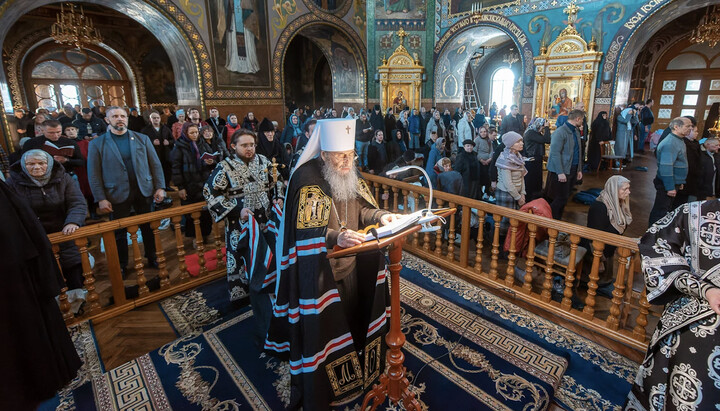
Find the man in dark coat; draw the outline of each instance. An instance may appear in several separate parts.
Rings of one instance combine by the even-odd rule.
[[[63,282],[45,231],[27,203],[4,183],[0,181],[0,213],[3,217],[0,233],[0,257],[3,262],[3,286],[0,292],[0,306],[5,313],[0,320],[0,372],[4,377],[0,389],[0,409],[7,410],[36,409],[42,401],[53,397],[57,391],[67,385],[75,376],[82,364],[69,335],[55,298],[60,292]]]
[[[141,130],[140,132],[148,137],[155,148],[158,157],[162,165],[165,182],[165,189],[169,188],[172,175],[172,168],[170,158],[170,152],[172,151],[175,141],[172,135],[171,129],[165,125],[161,123],[161,116],[155,109],[149,114],[150,123]]]
[[[720,157],[717,152],[720,148],[720,141],[716,138],[709,138],[701,140],[705,150],[701,155],[702,173],[699,184],[699,191],[698,200],[705,200],[711,197],[717,197],[720,192],[717,188],[720,184]]]
[[[128,119],[128,129],[136,132],[140,132],[147,124],[144,118],[141,116],[136,108],[130,108],[130,115]]]
[[[223,130],[226,124],[226,120],[220,117],[218,108],[212,107],[209,111],[209,116],[206,120],[206,123],[212,127],[216,134],[214,135],[221,136]]]
[[[462,175],[463,183],[463,187],[461,195],[470,198],[477,199],[477,189],[480,178],[480,169],[479,162],[474,151],[475,144],[473,140],[467,139],[463,142],[463,150],[458,152],[457,155],[454,169]]]
[[[372,126],[373,130],[385,130],[384,118],[382,114],[380,105],[376,104],[374,107],[369,119]]]
[[[67,173],[73,174],[76,168],[85,168],[86,162],[76,141],[70,139],[62,136],[62,125],[56,120],[47,120],[42,124],[43,136],[36,137],[26,142],[23,146],[23,152],[34,149],[40,149],[45,151],[52,155],[55,161],[63,165]]]
[[[83,139],[87,135],[93,135],[96,137],[106,131],[106,124],[100,119],[94,116],[90,108],[83,108],[81,116],[73,121],[72,124],[78,128],[78,138]]]
[[[513,104],[511,107],[511,113],[503,118],[500,129],[499,133],[501,138],[505,133],[512,131],[516,132],[521,135],[523,135],[525,128],[523,124],[523,115],[519,113],[519,109],[517,105]]]
[[[265,348],[270,355],[290,360],[291,387],[289,409],[302,407],[307,410],[330,409],[330,403],[343,401],[362,394],[373,385],[384,370],[384,339],[386,332],[388,295],[383,253],[378,251],[333,259],[326,258],[327,251],[335,246],[346,248],[360,244],[366,236],[356,231],[370,224],[392,222],[396,216],[379,209],[367,185],[355,169],[354,120],[335,119],[318,121],[312,137],[290,179],[284,213],[275,254],[279,260],[277,294]]]
[[[687,172],[687,177],[686,184],[678,191],[673,203],[673,209],[688,202],[697,201],[700,193],[700,182],[702,178],[702,151],[697,138],[698,133],[696,124],[694,125],[691,132],[682,139],[686,146]]]

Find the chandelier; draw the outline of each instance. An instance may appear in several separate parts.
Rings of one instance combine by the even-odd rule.
[[[720,15],[715,6],[712,6],[704,16],[699,26],[693,30],[690,39],[692,43],[706,43],[711,48],[716,46],[720,41]]]
[[[510,48],[509,53],[505,54],[503,57],[503,63],[507,63],[511,69],[513,64],[519,61],[519,56],[518,54],[514,52],[514,48]]]
[[[67,3],[68,9],[67,13],[61,3],[61,11],[57,16],[57,21],[51,26],[51,36],[57,43],[64,44],[75,45],[78,49],[82,49],[84,45],[92,44],[97,45],[103,40],[97,29],[93,25],[92,19],[85,16],[82,6],[80,6],[80,12],[76,14],[76,9],[74,5]]]

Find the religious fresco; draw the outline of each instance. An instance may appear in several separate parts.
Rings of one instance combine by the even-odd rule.
[[[392,19],[396,20],[401,19],[416,19],[423,20],[426,18],[427,2],[430,0],[375,0],[375,18],[379,20],[382,19]],[[429,3],[432,5],[435,3]]]
[[[277,37],[278,33],[282,31],[287,25],[289,17],[297,13],[297,5],[295,0],[273,0],[272,14],[273,12],[275,14],[271,16],[271,21],[273,34],[273,38]]]
[[[336,29],[328,26],[318,25],[306,28],[302,30],[302,35],[312,39],[315,44],[325,53],[331,65],[331,69],[333,76],[333,93],[336,98],[360,98],[364,96],[363,84],[364,74],[362,68],[363,64],[353,52],[354,48],[346,37]]]
[[[217,87],[230,88],[244,87],[265,88],[271,86],[270,71],[270,48],[269,44],[267,2],[259,0],[207,0],[207,5],[209,24],[209,32],[212,39],[213,56]]]
[[[165,103],[174,102],[177,97],[174,76],[172,66],[168,57],[164,50],[152,50],[143,56],[140,64],[145,85],[153,85],[145,88],[147,103]],[[163,47],[157,46],[161,49]]]

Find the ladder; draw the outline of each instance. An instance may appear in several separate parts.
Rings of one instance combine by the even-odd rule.
[[[471,67],[467,67],[465,75],[464,100],[464,110],[474,110],[477,112],[478,105],[478,101],[476,93],[476,86],[474,78]]]

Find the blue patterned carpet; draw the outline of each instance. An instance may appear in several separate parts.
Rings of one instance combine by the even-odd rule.
[[[544,409],[553,401],[566,409],[619,409],[634,377],[637,364],[569,331],[490,294],[410,255],[405,253],[401,285],[403,331],[407,336],[405,364],[416,395],[428,409]],[[283,409],[289,394],[289,374],[287,365],[258,352],[249,337],[254,319],[246,303],[228,303],[225,281],[218,281],[166,300],[160,305],[180,336],[178,340],[106,373],[99,364],[41,409],[240,409]],[[346,410],[359,409],[357,402],[345,405]]]

